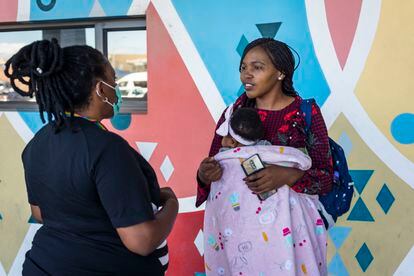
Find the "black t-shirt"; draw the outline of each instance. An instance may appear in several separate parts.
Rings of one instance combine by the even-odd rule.
[[[44,224],[35,235],[32,248],[26,255],[26,262],[49,274],[57,275],[163,275],[164,270],[155,253],[145,257],[132,253],[122,243],[115,228],[129,226],[155,219],[151,202],[158,206],[160,202],[160,190],[154,171],[145,159],[140,155],[122,138],[118,135],[100,128],[94,123],[82,118],[75,118],[72,128],[67,127],[56,134],[50,124],[42,128],[29,143],[22,154],[29,202],[40,207]]]

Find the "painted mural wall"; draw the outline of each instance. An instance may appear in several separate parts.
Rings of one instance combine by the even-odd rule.
[[[355,183],[356,192],[349,213],[340,218],[337,224],[329,233],[328,254],[329,272],[333,275],[414,275],[414,98],[414,79],[411,75],[414,69],[414,32],[412,28],[412,13],[414,6],[413,1],[369,0],[263,0],[259,1],[239,0],[155,0],[150,1],[132,0],[117,1],[105,0],[0,0],[0,22],[8,22],[133,15],[146,13],[148,50],[148,114],[123,114],[105,123],[110,129],[120,134],[150,162],[156,171],[161,185],[173,187],[180,199],[180,213],[169,241],[170,251],[170,268],[167,275],[202,275],[205,270],[203,262],[202,229],[203,211],[194,207],[196,188],[195,175],[199,162],[207,154],[216,122],[225,106],[231,103],[242,91],[238,73],[238,62],[247,42],[263,36],[284,40],[300,54],[301,62],[294,79],[296,88],[304,98],[314,97],[321,107],[330,135],[344,147]],[[39,226],[30,219],[20,155],[25,145],[42,125],[36,112],[0,112],[0,275],[20,275],[25,252],[30,248],[30,242]]]

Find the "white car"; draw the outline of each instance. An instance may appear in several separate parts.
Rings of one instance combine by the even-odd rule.
[[[136,73],[131,73],[127,75],[126,75],[118,80],[117,83],[118,84],[123,97],[139,98],[143,98],[146,96],[147,92],[147,72],[138,72]]]

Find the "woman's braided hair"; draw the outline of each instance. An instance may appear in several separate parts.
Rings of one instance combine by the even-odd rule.
[[[282,82],[282,90],[285,95],[292,96],[294,97],[298,95],[297,91],[293,88],[293,76],[295,69],[295,60],[290,47],[286,43],[276,40],[272,38],[259,38],[249,43],[244,50],[243,54],[240,61],[239,70],[240,72],[242,65],[243,61],[246,54],[252,49],[258,46],[262,48],[267,54],[271,60],[275,68],[279,71],[285,75],[285,76]]]
[[[46,40],[36,41],[22,48],[6,62],[4,72],[9,79],[12,87],[19,95],[32,97],[35,96],[42,122],[45,123],[44,112],[46,112],[48,122],[52,123],[57,131],[68,121],[65,112],[70,112],[71,119],[76,109],[81,109],[89,105],[91,89],[96,83],[97,78],[105,79],[105,67],[108,62],[106,58],[97,50],[88,46],[72,46],[61,48],[55,38],[50,41]],[[27,91],[22,90],[21,85],[16,84],[17,81],[29,87]]]

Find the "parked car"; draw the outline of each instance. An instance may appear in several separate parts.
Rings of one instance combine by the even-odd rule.
[[[7,94],[14,91],[12,87],[9,82],[4,81],[0,81],[0,94]]]
[[[131,73],[127,75],[126,75],[117,81],[117,83],[123,96],[123,97],[140,98],[145,98],[147,93],[147,72],[139,72],[135,73]]]

